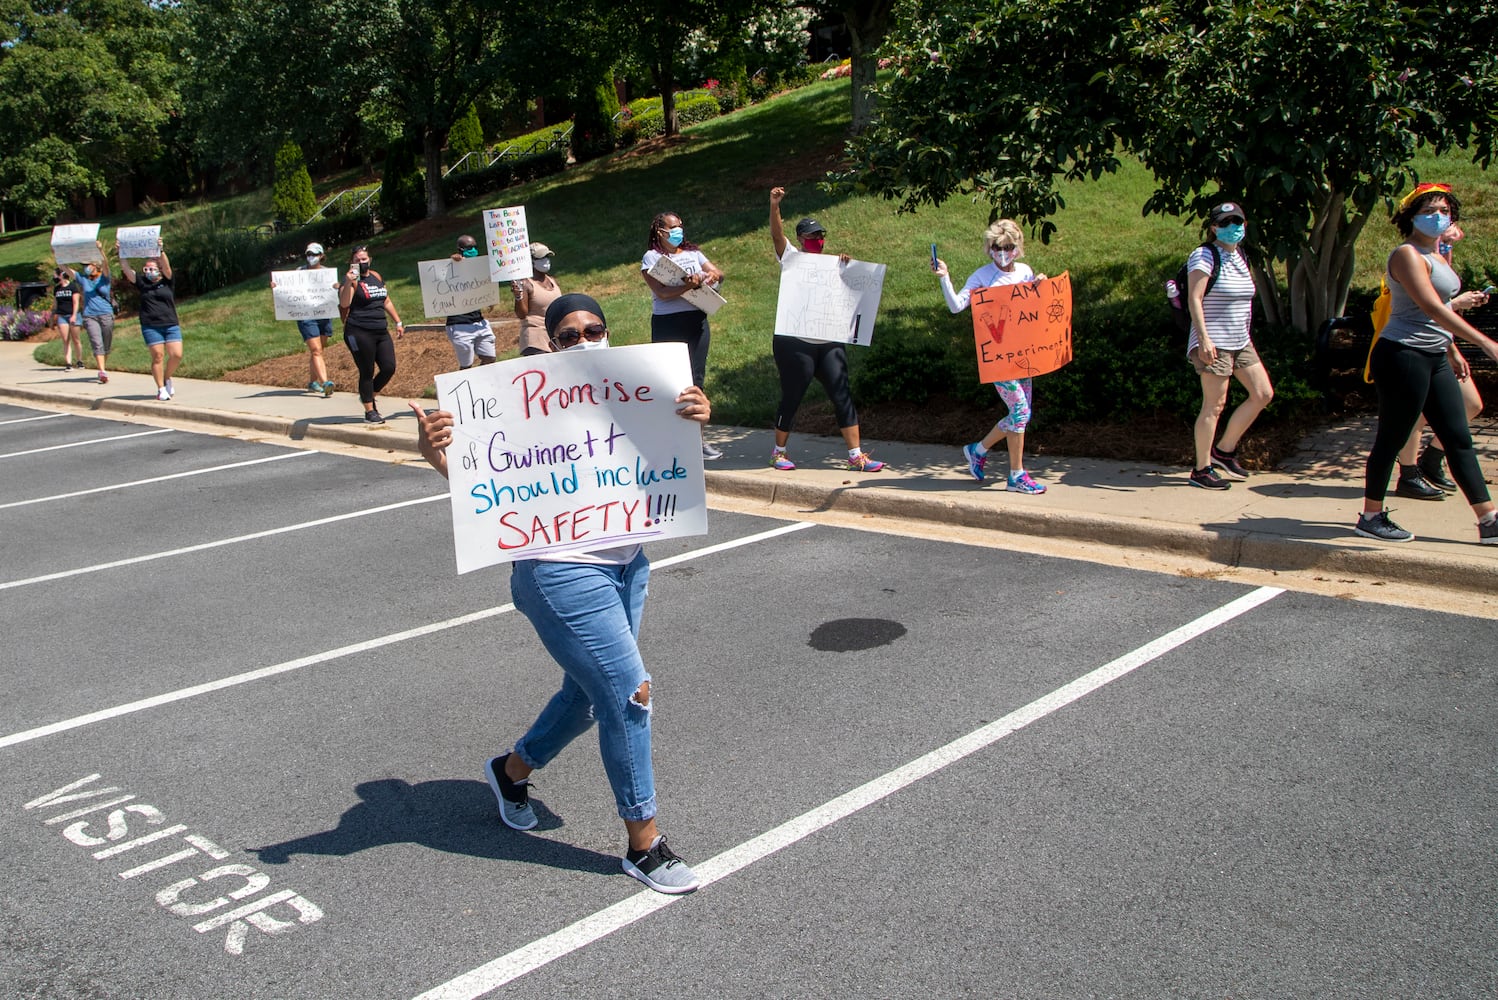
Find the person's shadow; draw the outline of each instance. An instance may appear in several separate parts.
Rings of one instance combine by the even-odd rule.
[[[513,860],[565,869],[605,874],[620,874],[618,857],[512,831],[500,822],[492,793],[486,783],[452,779],[427,781],[414,785],[399,779],[389,778],[361,783],[354,788],[361,801],[346,809],[333,829],[250,850],[265,864],[286,864],[293,854],[347,856],[366,849],[400,843],[415,843],[434,850],[494,860]],[[531,803],[540,821],[537,830],[557,829],[561,820],[533,798]]]

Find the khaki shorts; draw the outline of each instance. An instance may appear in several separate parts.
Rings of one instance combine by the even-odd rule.
[[[1231,377],[1236,370],[1249,368],[1261,364],[1261,360],[1250,340],[1244,349],[1232,351],[1219,349],[1216,354],[1216,360],[1210,365],[1204,364],[1200,356],[1199,348],[1193,348],[1187,356],[1199,375],[1208,373],[1224,377]]]

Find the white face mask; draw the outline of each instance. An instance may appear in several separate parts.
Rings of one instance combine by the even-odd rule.
[[[993,248],[990,252],[990,256],[999,267],[1006,268],[1013,263],[1017,256],[1018,251],[1003,251]]]
[[[535,259],[533,262],[533,267],[536,272],[543,274],[549,273],[551,266],[551,258],[545,258]]]
[[[608,348],[610,339],[606,336],[597,341],[590,341],[585,338],[570,347],[564,348],[563,351],[591,350],[593,349]]]

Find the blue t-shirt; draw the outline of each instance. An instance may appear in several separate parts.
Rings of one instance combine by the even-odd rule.
[[[85,273],[79,272],[76,278],[83,300],[82,316],[112,315],[114,311],[111,301],[112,288],[109,274],[101,274],[99,278],[90,280]]]

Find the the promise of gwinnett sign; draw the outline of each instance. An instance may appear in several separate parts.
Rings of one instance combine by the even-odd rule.
[[[681,343],[570,351],[522,358],[436,376],[438,406],[454,416],[454,439],[447,452],[457,570],[460,574],[498,563],[544,556],[563,556],[660,539],[707,533],[700,425],[677,415],[676,396],[692,384],[688,353]]]

